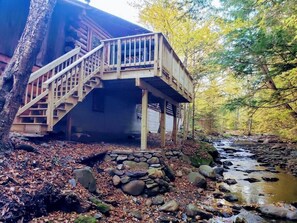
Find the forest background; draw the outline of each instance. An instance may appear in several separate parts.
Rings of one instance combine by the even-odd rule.
[[[131,0],[131,4],[139,10],[140,23],[154,31],[163,33],[186,65],[193,76],[195,83],[195,98],[187,113],[187,116],[195,130],[201,130],[209,134],[218,133],[273,134],[292,141],[297,141],[297,5],[295,0],[170,0]]]

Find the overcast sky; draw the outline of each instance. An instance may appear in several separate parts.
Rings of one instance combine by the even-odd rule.
[[[137,10],[128,4],[128,1],[130,0],[91,0],[91,5],[102,10],[117,16],[134,23],[137,23],[138,19],[138,15]]]

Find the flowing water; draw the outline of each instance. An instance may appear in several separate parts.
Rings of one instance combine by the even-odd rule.
[[[232,146],[231,141],[224,140],[218,143],[214,143],[222,158],[221,161],[230,161],[234,164],[229,167],[228,171],[224,173],[224,179],[230,178],[236,180],[237,184],[229,186],[225,184],[226,188],[227,188],[238,197],[240,203],[245,204],[268,204],[278,202],[292,203],[297,201],[297,177],[287,174],[281,169],[262,166],[262,164],[257,161],[247,148],[243,148],[239,146]],[[267,182],[262,179],[262,177],[272,177],[280,179],[275,182]],[[261,181],[252,183],[245,180],[247,178],[255,178]]]

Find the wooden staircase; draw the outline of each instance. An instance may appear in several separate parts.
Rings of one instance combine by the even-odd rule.
[[[103,45],[100,45],[82,57],[79,57],[80,48],[76,48],[35,72],[31,74],[24,97],[24,104],[20,107],[11,130],[20,132],[44,134],[53,130],[53,126],[58,122],[74,107],[80,102],[96,87],[101,85],[100,69],[102,68],[101,64],[103,64]]]

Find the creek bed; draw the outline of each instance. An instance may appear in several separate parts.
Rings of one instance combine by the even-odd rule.
[[[292,203],[297,201],[297,177],[287,173],[278,167],[274,167],[269,164],[259,163],[255,158],[254,154],[249,151],[249,149],[242,146],[237,146],[233,144],[231,140],[222,140],[218,142],[214,142],[214,145],[219,152],[221,158],[221,162],[230,161],[229,166],[225,165],[224,179],[234,179],[238,182],[233,185],[228,185],[225,183],[221,183],[234,194],[236,195],[239,200],[238,203],[242,205],[250,205],[255,204],[259,205],[270,204],[279,202]],[[275,182],[265,181],[262,177],[271,178]],[[292,222],[290,221],[283,221],[277,220],[273,222]],[[257,182],[249,182],[248,179],[249,179]]]

